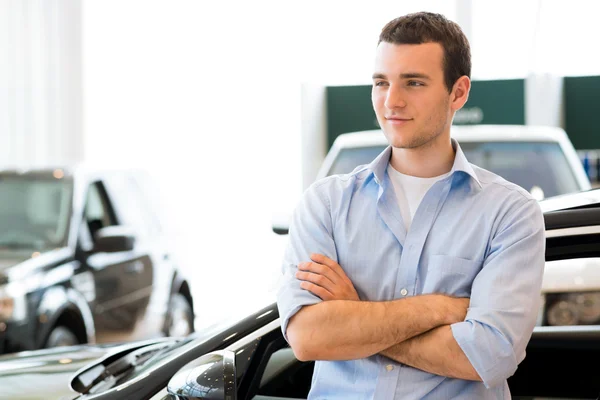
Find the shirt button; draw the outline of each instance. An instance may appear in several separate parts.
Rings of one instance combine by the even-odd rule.
[[[403,288],[400,292],[400,293],[402,296],[406,296],[408,292],[407,289]]]
[[[385,367],[387,371],[392,371],[394,367],[392,366],[394,365],[389,364]]]

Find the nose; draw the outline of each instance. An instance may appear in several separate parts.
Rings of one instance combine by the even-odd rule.
[[[402,90],[398,88],[391,84],[388,89],[384,105],[388,109],[392,110],[393,109],[406,107],[406,102],[403,95]]]

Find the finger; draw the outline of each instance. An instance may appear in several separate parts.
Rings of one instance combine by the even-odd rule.
[[[307,281],[317,285],[333,293],[336,284],[326,277],[322,275],[310,272],[298,271],[296,274],[296,278],[303,281]]]
[[[333,298],[333,296],[330,292],[323,288],[310,282],[304,281],[300,283],[301,288],[306,290],[312,293],[320,298],[325,301],[325,300],[329,300]]]
[[[308,262],[304,263],[300,263],[297,268],[302,271],[307,271],[315,273],[327,277],[330,281],[335,282],[339,280],[339,276],[329,267],[324,265],[313,262]]]
[[[348,278],[345,272],[339,264],[333,260],[326,256],[321,254],[314,253],[310,255],[312,261],[317,263],[325,265],[331,269],[335,273],[339,276],[343,278]]]

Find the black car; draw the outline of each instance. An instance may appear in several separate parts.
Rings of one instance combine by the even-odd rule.
[[[140,171],[104,171],[77,167],[72,169],[0,170],[0,353],[78,344],[135,340],[165,335],[185,336],[193,331],[194,314],[190,286],[178,270],[175,255],[171,253],[155,203],[156,194],[149,178]]]
[[[83,346],[23,353],[0,358],[0,398],[57,399],[136,399],[169,400],[195,399],[264,400],[305,399],[309,391],[314,363],[298,361],[282,336],[277,308],[272,304],[239,321],[215,326],[182,339],[167,339],[133,343],[110,347]],[[514,399],[597,399],[600,391],[600,325],[582,326],[537,326],[528,345],[526,358],[508,382]],[[550,262],[554,260],[600,256],[600,190],[566,197],[571,208],[546,212],[547,242],[546,258]],[[233,296],[223,285],[223,297]]]

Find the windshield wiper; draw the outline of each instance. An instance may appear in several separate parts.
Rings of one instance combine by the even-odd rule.
[[[136,367],[143,364],[148,360],[161,351],[171,347],[174,343],[170,341],[141,346],[140,347],[129,348],[111,355],[107,358],[83,371],[73,378],[71,383],[71,387],[78,392],[82,394],[87,394],[110,388],[122,377]]]

